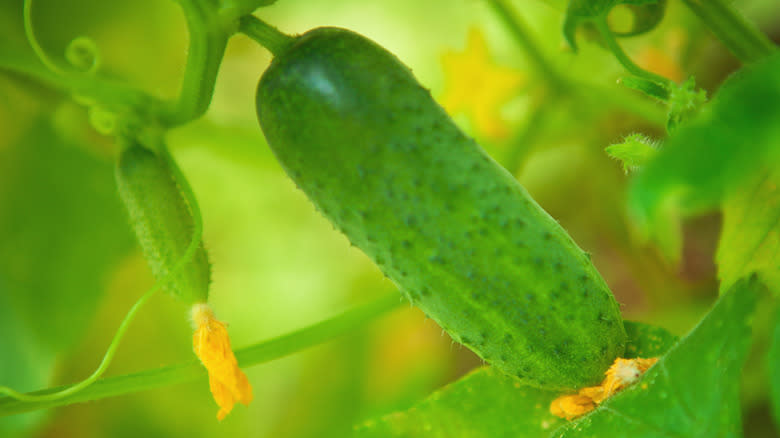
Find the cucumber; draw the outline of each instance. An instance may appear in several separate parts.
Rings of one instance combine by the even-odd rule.
[[[196,250],[191,260],[175,272],[173,271],[189,247],[193,237],[194,221],[189,207],[175,178],[171,165],[165,157],[130,139],[119,155],[115,173],[119,194],[125,206],[145,258],[157,281],[163,282],[163,290],[175,297],[189,304],[207,301],[210,282],[210,267],[206,251],[202,244]]]
[[[317,28],[299,36],[291,46],[276,56],[259,81],[256,96],[257,115],[268,144],[287,173],[317,208],[356,246],[365,252],[410,300],[452,336],[495,367],[531,385],[551,389],[571,389],[600,382],[604,372],[624,350],[626,336],[617,302],[588,257],[512,176],[486,154],[472,138],[466,137],[396,56],[361,35],[339,28]]]

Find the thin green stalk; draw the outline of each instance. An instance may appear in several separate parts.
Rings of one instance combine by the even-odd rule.
[[[366,325],[378,317],[398,307],[402,301],[398,292],[392,292],[372,302],[350,310],[332,318],[294,332],[257,344],[237,350],[236,356],[240,365],[246,367],[274,360],[322,343]],[[99,380],[87,388],[68,396],[55,400],[24,402],[8,397],[0,397],[0,417],[14,414],[90,401],[148,390],[199,379],[206,379],[207,372],[197,359],[174,365]],[[66,385],[34,392],[32,395],[44,395],[66,390],[73,385]]]
[[[135,304],[130,309],[121,323],[102,360],[97,369],[87,378],[77,383],[53,392],[42,394],[27,394],[19,392],[8,387],[0,387],[0,394],[5,394],[11,398],[23,403],[41,403],[52,402],[65,399],[85,389],[96,382],[104,373],[112,362],[119,345],[131,323],[139,311],[143,306],[155,293],[159,287],[153,287],[137,300]]]
[[[743,63],[749,63],[757,61],[773,53],[777,48],[773,42],[754,25],[748,21],[737,11],[733,7],[723,0],[682,0],[686,5],[706,24],[717,38]]]
[[[38,42],[33,30],[32,21],[32,11],[31,13],[32,0],[24,0],[23,5],[23,21],[25,34],[29,43],[37,57],[44,65],[46,67],[53,72],[64,75],[66,72],[54,63],[48,56]]]
[[[488,3],[506,26],[514,37],[516,42],[522,47],[533,67],[537,72],[554,90],[559,91],[567,89],[569,84],[566,79],[543,54],[527,29],[525,24],[520,18],[507,4],[505,0],[487,0]]]
[[[634,63],[621,48],[612,32],[609,28],[605,19],[597,19],[593,22],[609,49],[624,68],[632,74],[654,82],[662,84],[668,88],[672,85],[672,80],[643,69]]]
[[[270,51],[276,57],[284,51],[294,42],[295,38],[281,32],[274,27],[252,15],[242,16],[239,23],[239,31],[245,34]]]

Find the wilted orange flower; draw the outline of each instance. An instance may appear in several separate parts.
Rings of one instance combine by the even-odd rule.
[[[591,410],[595,409],[595,404],[592,398],[583,395],[575,394],[558,397],[550,404],[550,411],[553,415],[570,420],[591,411]]]
[[[220,408],[217,414],[217,419],[222,420],[232,409],[237,401],[247,406],[253,399],[251,386],[246,376],[238,366],[235,356],[231,348],[229,338],[225,324],[217,320],[211,308],[205,303],[193,305],[192,312],[192,320],[195,327],[193,338],[193,345],[194,351],[208,371],[210,389],[216,402]]]
[[[550,411],[553,415],[570,420],[590,412],[599,404],[625,387],[637,381],[644,372],[657,362],[658,358],[645,359],[641,358],[629,359],[617,358],[611,367],[605,372],[606,377],[599,386],[588,387],[580,389],[578,394],[566,395],[557,398],[550,404]]]

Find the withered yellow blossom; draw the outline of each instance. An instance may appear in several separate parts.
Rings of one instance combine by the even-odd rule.
[[[580,389],[578,394],[566,395],[557,398],[550,404],[550,411],[553,415],[570,420],[590,412],[599,404],[627,386],[637,381],[644,372],[657,362],[658,358],[645,359],[641,358],[629,359],[617,358],[605,374],[605,378],[600,385]]]
[[[496,139],[504,137],[508,134],[508,129],[500,114],[501,107],[516,95],[517,88],[523,83],[525,77],[521,72],[494,64],[490,58],[484,37],[478,29],[474,28],[469,31],[465,52],[447,52],[442,55],[441,60],[445,76],[445,91],[440,101],[443,107],[451,114],[464,113],[472,122],[481,135]]]
[[[203,302],[192,307],[192,319],[195,329],[193,337],[193,347],[195,353],[208,371],[210,389],[214,398],[220,409],[217,414],[217,419],[222,420],[232,409],[237,401],[247,406],[253,399],[251,386],[246,376],[239,367],[234,354],[231,348],[229,338],[225,324],[216,319],[214,314],[210,307]]]

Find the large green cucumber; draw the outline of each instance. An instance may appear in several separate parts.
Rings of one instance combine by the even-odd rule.
[[[491,364],[533,386],[568,390],[600,381],[605,370],[624,349],[626,336],[616,300],[586,254],[576,246],[565,230],[538,205],[517,181],[456,127],[446,113],[395,56],[366,38],[344,29],[320,28],[307,32],[275,58],[259,82],[256,98],[258,119],[267,140],[285,170],[324,215],[358,247],[371,257],[404,294],[459,342],[466,345]]]

